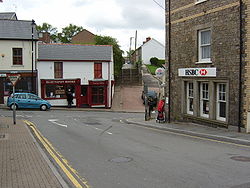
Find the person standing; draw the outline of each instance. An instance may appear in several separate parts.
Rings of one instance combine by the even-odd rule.
[[[71,89],[68,89],[66,95],[67,96],[68,108],[71,108],[72,107],[73,99],[73,95]]]

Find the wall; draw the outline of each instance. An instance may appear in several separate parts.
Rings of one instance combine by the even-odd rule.
[[[147,42],[141,47],[142,51],[142,63],[145,64],[151,64],[150,61],[151,58],[153,57],[157,57],[159,59],[165,59],[165,49],[164,45],[161,44],[157,41],[153,39],[151,39],[151,40]]]
[[[24,41],[6,40],[1,40],[0,47],[0,64],[1,70],[31,70],[32,64],[32,53],[31,48],[32,50],[32,45],[31,41]],[[12,54],[12,48],[22,48],[23,50],[23,65],[13,65]],[[34,42],[34,61],[35,59],[35,43],[37,42]],[[4,57],[2,57],[2,54],[4,54]]]
[[[230,125],[238,126],[238,110],[239,98],[238,94],[239,88],[239,5],[237,0],[222,0],[218,1],[214,0],[209,0],[202,3],[196,4],[194,0],[181,0],[177,1],[172,1],[172,14],[171,19],[172,23],[171,32],[171,52],[172,50],[171,67],[172,78],[171,87],[171,105],[172,107],[171,114],[174,119],[178,119],[183,118],[182,109],[183,89],[182,78],[178,76],[178,68],[205,67],[217,67],[217,78],[205,79],[203,81],[215,81],[222,80],[228,83],[229,87],[228,105],[229,105],[228,111],[229,117],[227,124]],[[211,48],[212,46],[211,53],[212,64],[197,64],[198,58],[198,47],[197,34],[200,29],[211,28],[212,35]]]

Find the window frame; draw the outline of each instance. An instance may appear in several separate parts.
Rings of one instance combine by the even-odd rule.
[[[226,121],[227,119],[227,104],[228,106],[227,102],[228,104],[227,99],[227,83],[217,83],[216,90],[216,119],[222,121]],[[221,102],[225,103],[225,117],[221,117],[220,114],[220,104]],[[224,91],[221,91],[220,93],[220,85],[224,85],[225,87]],[[225,100],[220,99],[220,94],[223,94],[225,98]]]
[[[196,63],[212,63],[211,60],[211,47],[212,47],[211,43],[212,33],[210,28],[208,28],[206,29],[198,30],[198,62]],[[210,31],[210,43],[205,44],[201,44],[202,32],[207,32],[205,31]],[[208,58],[202,58],[203,52],[202,54],[202,49],[205,47],[210,47],[210,57]]]
[[[102,79],[102,63],[96,62],[94,64],[94,79]]]
[[[15,66],[22,66],[23,64],[23,49],[21,48],[12,48],[12,64]],[[20,53],[21,51],[21,54],[18,54]],[[19,53],[17,53],[18,51]]]
[[[200,116],[202,117],[209,118],[210,109],[209,108],[210,101],[209,90],[209,83],[207,82],[201,82],[200,85]],[[206,100],[208,104],[207,108],[208,106],[208,114],[204,113],[203,112],[204,103]],[[206,90],[203,89],[203,84],[206,84],[207,86]],[[207,93],[207,97],[205,97],[203,96],[204,92]]]
[[[63,62],[54,62],[54,78],[63,78]]]
[[[190,103],[192,99],[193,100],[193,104],[192,104],[194,107],[194,83],[192,82],[187,82],[186,85],[187,83],[186,90],[186,103],[187,107],[186,105],[187,114],[193,115],[194,113],[194,108],[193,106],[193,111],[191,111],[189,107],[190,107]],[[190,88],[190,84],[192,84],[192,88]]]

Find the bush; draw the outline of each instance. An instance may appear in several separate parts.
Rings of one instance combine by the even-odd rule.
[[[152,66],[153,65],[158,67],[162,67],[163,65],[164,63],[165,65],[165,60],[160,60],[156,57],[152,57],[150,60]]]

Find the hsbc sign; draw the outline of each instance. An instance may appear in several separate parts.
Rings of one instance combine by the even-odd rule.
[[[178,76],[185,77],[216,77],[216,68],[180,68],[182,69],[178,69]]]

